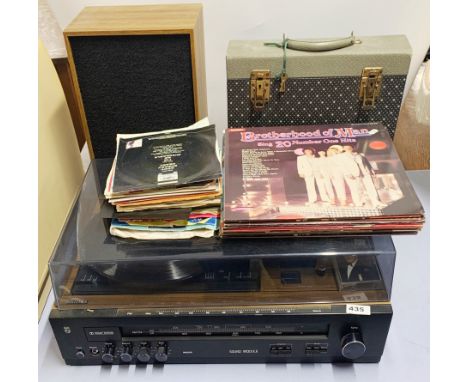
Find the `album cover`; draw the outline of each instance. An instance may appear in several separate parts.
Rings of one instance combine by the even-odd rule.
[[[216,179],[221,176],[221,167],[217,152],[216,133],[214,124],[191,130],[172,131],[164,133],[144,134],[134,137],[118,136],[116,159],[112,182],[112,193],[116,194],[168,187],[172,187],[203,182]]]
[[[345,221],[376,219],[384,221],[389,217],[398,217],[402,222],[407,218],[421,226],[424,212],[394,148],[390,135],[381,123],[366,124],[232,128],[226,131],[223,226],[229,228],[231,223],[253,224],[249,227],[254,231],[254,223],[299,222],[318,220],[323,222],[332,220]]]

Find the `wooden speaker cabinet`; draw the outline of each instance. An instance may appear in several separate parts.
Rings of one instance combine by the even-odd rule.
[[[115,137],[117,133],[139,133],[187,126],[207,115],[207,107],[202,7],[199,3],[174,5],[112,6],[86,7],[65,29],[64,34],[73,81],[91,158],[113,157],[115,153]]]

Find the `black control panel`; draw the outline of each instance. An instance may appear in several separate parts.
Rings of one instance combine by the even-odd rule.
[[[287,312],[263,312],[252,314],[239,311],[235,315],[231,312],[157,312],[124,312],[112,309],[91,311],[81,310],[52,311],[50,321],[66,364],[73,365],[185,363],[236,363],[275,362],[378,362],[383,351],[392,315],[391,304],[372,305],[371,315],[346,315],[344,305],[323,309],[299,310],[291,309]]]

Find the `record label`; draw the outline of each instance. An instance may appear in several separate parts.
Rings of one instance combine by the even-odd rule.
[[[158,174],[158,180],[157,178],[158,183],[172,183],[177,182],[178,178],[178,172],[176,171],[172,172],[167,174],[161,173]]]

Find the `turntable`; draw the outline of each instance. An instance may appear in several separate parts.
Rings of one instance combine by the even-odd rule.
[[[395,259],[395,250],[390,236],[332,238],[224,239],[219,238],[165,241],[140,241],[109,236],[109,221],[118,214],[104,200],[103,186],[113,160],[99,159],[92,162],[49,265],[56,301],[50,320],[65,363],[74,365],[173,363],[336,362],[378,362],[382,354],[392,315],[390,300]]]

